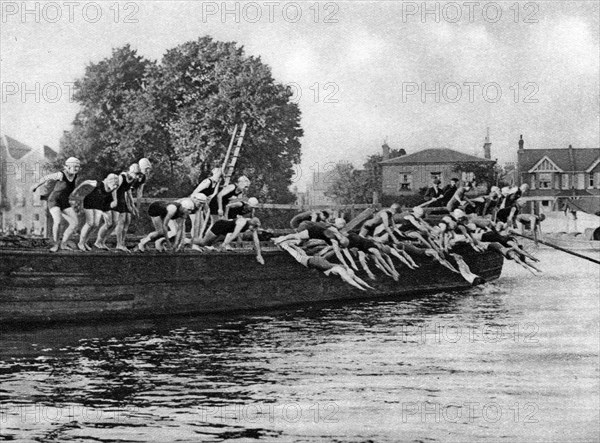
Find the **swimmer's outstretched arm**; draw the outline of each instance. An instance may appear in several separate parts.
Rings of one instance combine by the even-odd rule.
[[[262,265],[266,264],[265,263],[263,256],[262,258],[262,253],[259,239],[257,230],[255,229],[254,229],[252,234],[256,253],[256,260]]]
[[[355,262],[352,257],[351,253],[350,252],[347,248],[343,248],[345,249],[342,249],[343,253],[344,254],[354,270],[358,271],[358,268]]]
[[[36,184],[32,186],[31,191],[31,192],[35,192],[37,189],[48,181],[53,180],[57,181],[62,179],[62,172],[56,172],[42,177]]]
[[[366,261],[366,254],[362,251],[358,251],[358,253],[359,261],[363,269],[372,280],[375,280],[376,278],[369,268]]]

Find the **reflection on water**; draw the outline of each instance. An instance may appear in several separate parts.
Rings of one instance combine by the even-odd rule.
[[[410,300],[385,300],[321,305],[250,314],[167,319],[3,333],[0,348],[0,439],[33,439],[39,441],[219,441],[228,439],[278,441],[591,441],[598,437],[598,267],[552,251],[540,251],[545,276],[537,279],[508,263],[501,280],[463,293],[443,293]]]

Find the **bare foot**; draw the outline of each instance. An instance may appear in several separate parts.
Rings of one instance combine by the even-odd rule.
[[[77,246],[80,251],[86,252],[87,250],[85,245],[80,243]]]
[[[198,245],[193,245],[192,248],[193,251],[202,252],[204,252],[204,250]]]
[[[126,253],[131,253],[131,251],[127,248],[126,247],[121,245],[122,246],[117,246],[115,249],[119,251],[128,252]]]
[[[91,251],[92,249],[87,243],[84,245],[86,249],[86,251]]]
[[[145,246],[146,245],[141,244],[140,242],[137,246],[137,250],[141,252],[145,252],[146,251]]]
[[[99,249],[105,250],[109,250],[109,249],[105,244],[96,242],[94,243],[94,247],[95,247]]]
[[[60,247],[61,251],[62,250],[74,251],[73,247],[72,249],[68,244],[61,244]]]
[[[58,243],[51,247],[50,252],[57,252],[59,249],[59,245]]]

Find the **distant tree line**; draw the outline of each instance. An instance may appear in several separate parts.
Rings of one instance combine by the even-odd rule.
[[[373,202],[373,192],[381,193],[382,187],[382,169],[380,164],[383,160],[382,154],[374,154],[367,157],[367,161],[363,164],[364,170],[359,170],[350,164],[344,163],[338,163],[330,173],[329,184],[324,194],[333,199],[338,204],[361,204]],[[391,149],[389,158],[395,158],[406,154],[405,149]]]

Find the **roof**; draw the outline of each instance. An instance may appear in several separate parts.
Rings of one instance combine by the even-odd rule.
[[[466,162],[475,162],[479,163],[486,162],[495,162],[495,160],[486,159],[484,158],[466,154],[449,149],[441,148],[439,149],[427,149],[403,156],[383,161],[379,164],[386,165],[409,164],[421,164],[425,163],[436,164],[450,164]]]
[[[45,158],[51,161],[55,161],[58,156],[58,153],[54,150],[48,146],[44,145],[43,147],[44,153],[44,158]]]
[[[526,172],[533,168],[542,158],[547,157],[564,172],[582,172],[587,170],[594,162],[600,158],[600,149],[588,148],[575,149],[573,148],[566,148],[562,149],[524,149],[518,151],[519,163],[520,172]]]
[[[0,137],[0,143],[7,148],[9,156],[15,160],[19,160],[28,153],[32,151],[32,148],[8,136],[3,136],[5,137]]]

